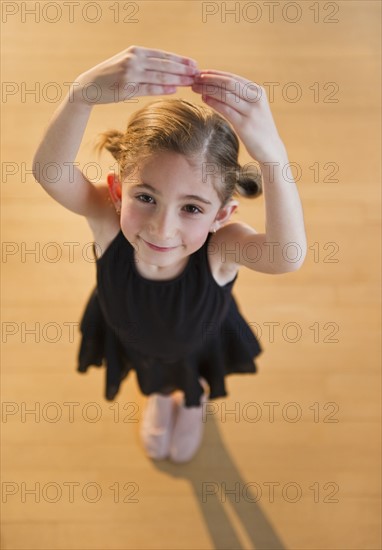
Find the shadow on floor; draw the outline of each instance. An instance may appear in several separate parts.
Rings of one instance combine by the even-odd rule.
[[[222,550],[240,550],[244,548],[236,532],[230,516],[226,513],[227,503],[234,512],[242,530],[250,541],[254,549],[264,549],[280,550],[286,548],[277,533],[275,528],[262,510],[258,502],[259,497],[248,482],[243,478],[229,451],[222,440],[217,421],[212,416],[208,416],[205,425],[202,445],[195,456],[190,462],[182,464],[175,464],[168,460],[157,461],[152,460],[155,467],[162,472],[174,477],[189,481],[193,489],[196,501],[204,518],[214,545],[212,548]]]

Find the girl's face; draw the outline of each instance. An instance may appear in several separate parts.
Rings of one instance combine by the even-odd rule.
[[[191,167],[185,156],[172,152],[161,152],[145,161],[142,166],[122,183],[121,229],[128,241],[134,246],[136,253],[136,260],[154,272],[161,268],[175,268],[204,244],[209,232],[219,228],[230,216],[237,204],[234,200],[223,208],[210,179],[203,176],[202,167]]]

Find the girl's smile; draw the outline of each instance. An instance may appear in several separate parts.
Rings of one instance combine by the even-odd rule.
[[[173,250],[178,247],[161,247],[148,242],[144,239],[141,236],[141,238],[150,248],[151,249],[160,252],[167,252]]]

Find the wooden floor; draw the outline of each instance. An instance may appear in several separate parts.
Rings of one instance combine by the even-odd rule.
[[[193,549],[243,549],[344,550],[381,548],[380,503],[380,97],[380,3],[376,1],[342,1],[330,2],[283,2],[275,9],[273,21],[263,2],[76,2],[72,14],[62,2],[2,2],[3,97],[2,102],[2,408],[2,549]],[[94,368],[82,375],[76,372],[79,320],[96,278],[90,247],[92,236],[85,220],[56,204],[31,177],[31,162],[42,133],[67,86],[80,73],[132,44],[169,50],[198,59],[200,67],[230,71],[274,89],[272,111],[290,156],[302,175],[298,181],[310,250],[301,271],[274,277],[242,269],[234,291],[244,316],[258,332],[265,352],[257,360],[259,374],[227,377],[228,398],[215,401],[207,419],[202,447],[193,461],[183,465],[152,461],[145,456],[138,435],[140,417],[145,398],[140,394],[134,372],[125,382],[116,402],[104,401],[104,370]],[[91,148],[96,134],[110,127],[124,129],[128,115],[139,105],[129,103],[94,108],[77,160],[95,184],[110,168],[113,159],[101,156],[102,176],[98,174]],[[264,232],[264,197],[254,201],[242,200],[238,218]],[[182,96],[199,102],[189,89]],[[250,157],[242,149],[241,160],[246,163]],[[223,14],[224,5],[235,13]],[[152,99],[140,99],[139,106]]]

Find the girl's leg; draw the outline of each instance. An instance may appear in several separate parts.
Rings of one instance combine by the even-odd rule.
[[[171,395],[166,396],[158,393],[154,393],[148,397],[145,408],[143,412],[140,433],[142,442],[148,456],[153,459],[160,460],[167,458],[169,452],[169,448],[171,440],[171,435],[174,424],[174,414],[176,411],[176,404]]]
[[[184,405],[184,396],[174,396],[174,401],[176,401],[178,409],[172,434],[169,452],[169,457],[173,462],[180,463],[190,461],[196,453],[201,443],[204,430],[203,413],[203,408],[207,400],[206,390],[208,386],[204,379],[200,379],[205,391],[201,398],[201,405],[198,407],[190,407],[186,408]]]

